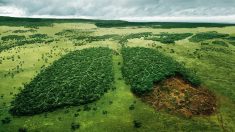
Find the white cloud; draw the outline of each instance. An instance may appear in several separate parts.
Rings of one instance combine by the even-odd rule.
[[[13,6],[1,6],[0,4],[0,16],[11,16],[18,17],[26,15],[25,14],[24,10],[18,8]]]

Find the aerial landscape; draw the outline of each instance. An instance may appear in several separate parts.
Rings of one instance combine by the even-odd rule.
[[[117,3],[107,0],[72,0],[68,2],[64,0],[43,1],[11,0],[0,0],[0,132],[69,132],[73,131],[86,132],[171,132],[179,131],[188,132],[235,132],[235,1],[231,0],[219,1],[211,4],[211,0],[202,4],[202,0],[191,2],[184,0],[151,0],[147,1],[141,0],[136,1],[132,0],[121,1]]]

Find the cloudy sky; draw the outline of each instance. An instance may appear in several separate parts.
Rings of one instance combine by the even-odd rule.
[[[235,23],[235,0],[0,0],[0,15],[3,16],[31,17],[45,17],[68,18],[84,18],[107,19],[119,19],[133,21],[178,21],[211,22],[226,22]]]

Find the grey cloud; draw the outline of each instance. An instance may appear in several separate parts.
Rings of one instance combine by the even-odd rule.
[[[84,16],[97,18],[104,19],[116,19],[128,17],[182,17],[182,16],[186,17],[188,16],[192,17],[203,16],[201,17],[210,16],[228,16],[235,15],[235,0],[117,0],[56,0],[0,0],[0,8],[4,6],[10,6],[15,7],[23,11],[25,16],[41,16],[45,15],[50,16],[72,16],[77,17]]]

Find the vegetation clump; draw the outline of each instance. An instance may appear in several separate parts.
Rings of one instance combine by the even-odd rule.
[[[217,52],[227,54],[232,54],[232,50],[231,50],[226,47],[222,46],[218,46],[206,45],[202,45],[200,49],[200,51],[209,52]]]
[[[28,29],[30,30],[16,30],[11,33],[25,33],[29,32],[33,33],[37,31],[38,30],[32,29]]]
[[[204,32],[198,33],[190,38],[189,41],[194,42],[201,42],[207,40],[216,39],[221,38],[225,38],[229,36],[229,34],[224,34],[216,32],[217,31],[214,31],[210,32]]]
[[[18,131],[19,132],[27,132],[27,129],[22,127],[23,128],[19,128]]]
[[[11,118],[10,117],[6,117],[0,121],[2,121],[2,124],[9,124],[11,122]]]
[[[74,131],[80,128],[80,124],[78,123],[74,123],[74,121],[71,125],[71,130]]]
[[[134,127],[135,128],[140,128],[142,125],[142,123],[136,120],[133,121]]]
[[[143,94],[152,91],[154,83],[162,80],[170,76],[173,76],[179,74],[183,76],[186,80],[190,82],[194,85],[199,85],[200,81],[197,76],[195,76],[194,72],[189,70],[185,68],[180,64],[175,61],[171,58],[153,49],[137,47],[133,48],[124,48],[122,49],[123,59],[123,65],[122,69],[123,75],[127,82],[131,85],[131,89],[134,93],[139,94]]]
[[[168,44],[175,43],[175,41],[182,40],[187,38],[193,35],[192,33],[171,33],[173,34],[167,33],[160,33],[162,34],[158,34],[150,37],[148,37],[144,39],[149,40],[158,41],[164,44]]]
[[[87,104],[99,99],[105,92],[110,89],[113,81],[112,62],[112,50],[105,48],[91,48],[79,51],[75,51],[68,54],[63,57],[44,70],[39,73],[30,83],[25,85],[24,89],[17,95],[12,103],[11,113],[15,115],[31,115],[40,113],[48,111],[52,111],[57,108],[66,106]]]
[[[21,41],[26,39],[26,37],[22,35],[6,35],[8,36],[4,36],[0,39],[3,41],[15,40],[16,41]]]
[[[228,43],[234,46],[235,46],[235,40],[234,42],[231,41],[231,42]]]
[[[220,46],[229,47],[229,45],[223,41],[221,41],[215,40],[217,41],[213,41],[212,44]]]
[[[75,29],[77,30],[66,29],[68,30],[64,30],[61,32],[56,33],[55,35],[59,36],[63,36],[74,42],[75,45],[78,46],[84,45],[88,43],[91,43],[95,41],[104,41],[110,39],[115,39],[120,38],[120,36],[116,34],[109,34],[98,36],[94,36],[90,33],[93,33],[93,31],[79,30]]]
[[[17,46],[21,46],[27,44],[44,43],[50,43],[54,41],[55,40],[51,38],[46,34],[32,34],[34,35],[29,35],[29,37],[22,35],[10,35],[4,36],[0,39],[3,41],[0,41],[0,52],[4,50],[6,50]]]
[[[48,35],[46,34],[34,34],[29,36],[30,38],[39,39],[47,39],[48,37]]]
[[[134,33],[122,36],[114,38],[118,40],[118,41],[121,45],[125,45],[128,41],[128,39],[142,38],[142,37],[146,38],[144,37],[148,37],[154,34],[151,32],[144,32],[140,33]]]
[[[234,24],[225,24],[207,23],[195,23],[177,22],[137,22],[119,21],[98,21],[94,24],[98,27],[103,28],[107,28],[130,27],[148,28],[161,28],[165,29],[176,28],[189,28],[206,27],[219,27],[234,26]]]

